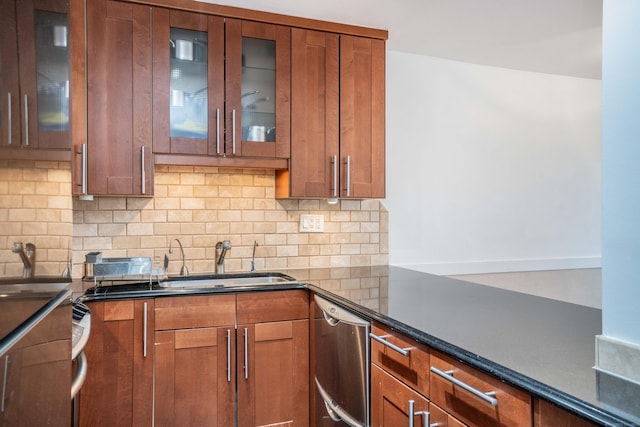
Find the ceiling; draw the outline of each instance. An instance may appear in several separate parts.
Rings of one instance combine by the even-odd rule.
[[[214,3],[316,19],[389,30],[388,50],[407,52],[490,66],[595,79],[601,79],[602,0],[337,0],[200,0]]]

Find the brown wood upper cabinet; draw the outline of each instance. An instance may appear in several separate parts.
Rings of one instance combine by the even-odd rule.
[[[70,74],[69,59],[70,55],[69,24],[69,0],[3,0],[0,4],[0,38],[2,42],[0,48],[0,147],[22,149],[26,158],[68,160],[71,146],[70,135]],[[66,150],[66,154],[53,153],[38,155],[38,151],[33,149]]]
[[[300,29],[292,29],[292,134],[290,170],[278,173],[276,197],[365,198],[382,198],[385,194],[385,40]]]
[[[151,7],[110,0],[93,0],[86,3],[86,63],[78,66],[86,65],[87,91],[87,134],[86,143],[74,135],[74,194],[107,195],[153,195],[152,120],[151,116],[152,100]]]
[[[153,8],[153,89],[154,153],[232,157],[288,158],[290,143],[290,31],[289,27],[160,8]]]

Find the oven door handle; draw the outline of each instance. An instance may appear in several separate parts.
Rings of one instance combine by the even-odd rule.
[[[77,363],[77,371],[75,377],[72,382],[71,387],[71,399],[73,400],[80,390],[85,381],[87,373],[87,360],[83,350],[81,351],[76,359]]]
[[[352,427],[365,427],[363,424],[356,420],[352,417],[337,404],[328,394],[323,388],[320,384],[317,378],[315,378],[316,385],[319,392],[323,400],[328,413],[331,419],[336,422],[342,421],[348,425]]]

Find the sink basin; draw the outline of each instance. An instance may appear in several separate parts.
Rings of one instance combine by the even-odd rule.
[[[276,284],[296,282],[294,278],[284,274],[267,272],[268,273],[249,273],[227,274],[200,275],[184,277],[173,277],[159,282],[159,286],[165,288],[215,288],[242,287],[262,285],[272,285]]]

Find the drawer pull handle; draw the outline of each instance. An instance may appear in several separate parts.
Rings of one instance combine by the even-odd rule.
[[[458,386],[493,406],[497,406],[498,402],[498,399],[494,397],[497,394],[494,392],[483,392],[473,387],[458,379],[453,376],[453,370],[443,371],[431,366],[430,371],[446,380]]]
[[[248,362],[249,364],[248,355],[248,338],[249,340],[248,334],[249,336],[248,328],[245,328],[244,331],[244,375],[245,379],[249,379],[249,369]]]
[[[421,411],[415,412],[415,400],[409,400],[408,403],[409,408],[408,409],[409,414],[408,415],[408,427],[414,427],[414,420],[415,416],[420,415],[423,417],[423,427],[430,427],[429,422],[430,412],[426,411]]]
[[[373,333],[370,333],[370,337],[404,356],[409,356],[411,349],[412,348],[402,348],[390,342],[385,339],[387,336],[378,336]]]
[[[11,92],[8,92],[7,97],[8,103],[7,107],[8,121],[8,127],[7,125],[8,133],[8,145],[12,145],[12,97]]]
[[[226,335],[227,343],[227,381],[231,383],[231,334],[231,330],[227,328],[227,337]]]
[[[148,303],[144,301],[143,308],[143,357],[146,358],[147,356],[147,350],[148,340],[147,336],[148,324]]]

